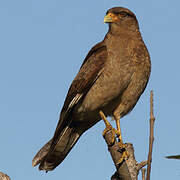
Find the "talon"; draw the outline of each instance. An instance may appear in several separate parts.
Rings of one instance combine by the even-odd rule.
[[[102,134],[104,137],[105,135],[108,131],[113,130],[113,134],[115,138],[116,133],[114,128],[112,128],[111,124],[110,126],[106,126]]]
[[[125,150],[126,146],[126,144],[125,144],[121,141],[119,142],[118,143],[120,150]]]
[[[110,145],[114,144],[116,136],[116,131],[113,127],[112,129],[112,125],[110,129],[107,127],[105,128],[102,134],[104,136],[105,136],[107,132],[111,130],[112,133],[109,140],[110,142],[110,144],[108,145]]]
[[[122,154],[122,156],[119,160],[117,164],[119,164],[123,162],[123,161],[128,159],[129,157],[129,155],[126,149],[126,144],[121,143],[123,142],[118,142],[119,148],[121,149],[119,149]]]
[[[111,144],[113,144],[115,140],[116,135],[116,131],[111,125],[102,111],[99,112],[99,113],[104,122],[106,126],[106,127],[103,132],[102,135],[105,136],[107,132],[111,130],[112,134],[110,141]]]
[[[109,131],[113,129],[111,125],[107,125],[109,126],[106,126],[102,134],[103,134],[103,136]],[[114,132],[114,134],[117,134],[115,132]],[[114,136],[115,136],[115,135],[114,135]]]
[[[122,157],[118,160],[117,165],[121,164],[123,161],[128,159],[129,157],[129,155],[126,150],[122,153]]]

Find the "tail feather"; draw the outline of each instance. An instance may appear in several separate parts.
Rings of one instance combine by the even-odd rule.
[[[48,171],[52,170],[58,166],[64,159],[68,154],[79,138],[82,133],[78,130],[72,125],[71,124],[67,126],[66,126],[61,133],[56,144],[52,146],[52,144],[51,146],[52,140],[50,140],[47,144],[43,146],[39,152],[37,153],[33,160],[33,166],[35,166],[40,163],[39,168],[40,170],[44,170]]]
[[[32,161],[32,165],[33,167],[37,166],[48,153],[52,142],[52,139],[44,145],[38,152],[35,156]]]

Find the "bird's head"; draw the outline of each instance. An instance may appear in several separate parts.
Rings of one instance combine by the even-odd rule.
[[[119,7],[115,7],[110,9],[107,11],[105,18],[104,16],[104,23],[109,23],[110,27],[113,26],[121,27],[122,28],[128,30],[128,29],[135,30],[139,28],[138,23],[138,22],[134,13],[128,9],[127,8]]]

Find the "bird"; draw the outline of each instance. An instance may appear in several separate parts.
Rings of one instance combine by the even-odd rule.
[[[120,127],[120,119],[127,114],[133,109],[147,85],[151,71],[151,62],[149,53],[140,33],[138,21],[134,13],[129,9],[122,7],[114,7],[108,10],[104,18],[104,23],[107,23],[109,27],[108,31],[103,40],[95,45],[89,52],[85,58],[77,74],[71,84],[66,97],[53,138],[39,150],[32,161],[32,165],[35,166],[39,164],[39,170],[51,171],[57,167],[66,157],[70,151],[84,132],[93,126],[103,118],[101,117],[111,117],[115,120],[117,128],[116,132],[119,142],[122,142],[122,139]]]

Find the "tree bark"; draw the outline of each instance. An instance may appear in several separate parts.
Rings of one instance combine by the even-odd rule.
[[[144,161],[138,164],[136,160],[135,161],[134,150],[133,145],[129,143],[125,144],[126,145],[125,149],[121,149],[120,148],[118,143],[114,135],[114,131],[113,128],[109,128],[109,130],[105,132],[104,136],[103,136],[107,144],[109,152],[110,152],[112,158],[117,171],[115,173],[111,178],[111,180],[137,180],[137,179],[140,169],[146,165],[147,165],[147,161]],[[119,162],[120,159],[122,159],[123,153],[124,150],[126,150],[128,154],[128,158],[120,163]],[[112,136],[115,139],[113,140],[112,141]]]

